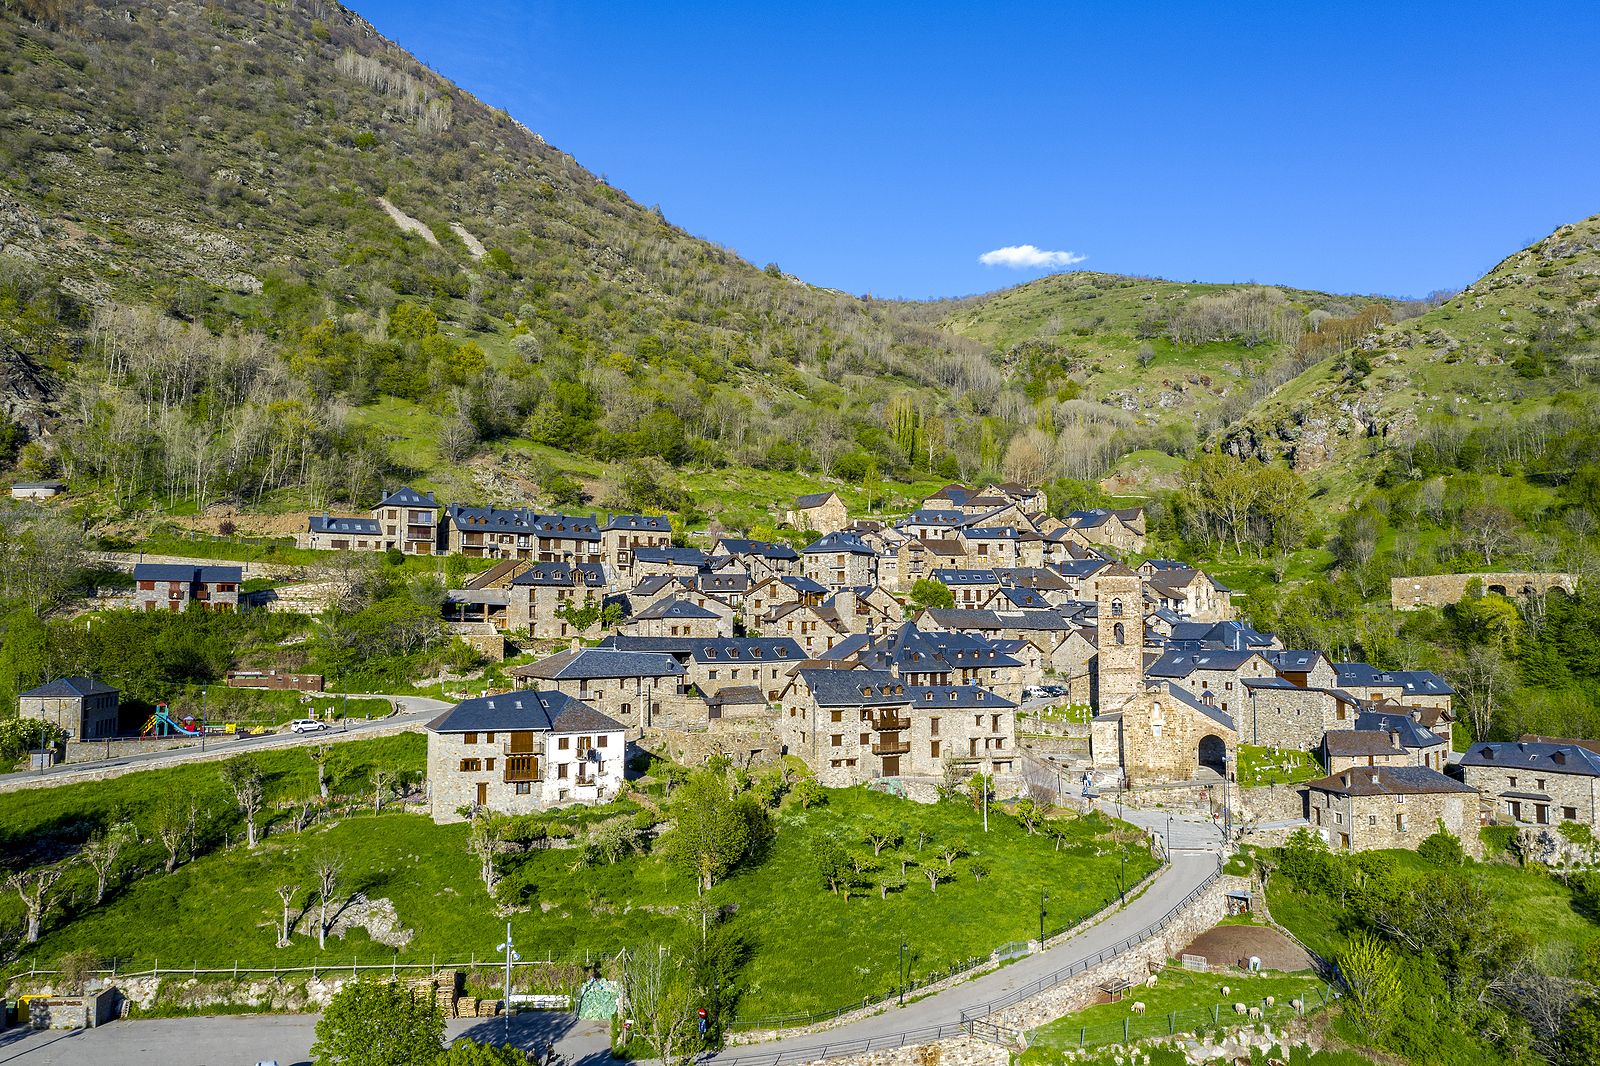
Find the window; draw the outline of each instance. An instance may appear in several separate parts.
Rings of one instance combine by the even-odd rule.
[[[491,757],[484,760],[484,768],[489,771],[493,771],[495,767],[495,759]]]
[[[1396,814],[1396,827],[1398,832],[1405,833],[1408,831],[1408,820],[1405,812],[1400,812]]]
[[[838,710],[834,710],[831,714],[831,722],[842,722],[842,711]]]
[[[1114,643],[1120,645],[1125,644],[1126,637],[1123,623],[1119,622],[1115,624],[1113,631]]]
[[[930,718],[930,734],[934,736],[939,736],[940,718],[936,717]]]
[[[860,743],[864,744],[868,744],[870,741],[870,733],[860,733]]]
[[[558,764],[558,771],[557,775],[559,779],[567,779],[569,775],[569,764],[563,763]]]
[[[603,748],[607,747],[608,741],[608,736],[604,734],[595,737],[595,747],[599,748]]]
[[[486,743],[493,744],[495,740],[495,732],[488,732],[484,734],[484,739]]]
[[[1546,787],[1546,780],[1543,778],[1536,778],[1535,783],[1536,789],[1540,791],[1544,791]]]
[[[558,739],[558,750],[570,750],[570,737],[563,736]]]
[[[478,741],[478,734],[475,732],[469,732],[464,734],[464,743],[469,744],[476,744]]]
[[[1513,776],[1508,776],[1508,787],[1515,788],[1517,785],[1517,777]]]
[[[463,772],[475,772],[481,770],[481,762],[477,759],[462,759],[460,762],[460,770]]]
[[[514,793],[517,795],[527,795],[531,794],[531,782],[516,782],[514,786]]]
[[[938,740],[933,740],[930,745],[930,757],[936,759],[941,758],[941,742]]]
[[[1377,823],[1377,819],[1375,814],[1369,814],[1369,818],[1368,823],[1370,827],[1375,827]]]
[[[1570,821],[1575,821],[1578,816],[1577,807],[1564,806],[1561,808],[1562,814],[1562,819]]]
[[[831,735],[831,746],[836,747],[842,746],[842,734]]]
[[[1333,815],[1334,825],[1343,825],[1343,816],[1341,811],[1334,811]]]

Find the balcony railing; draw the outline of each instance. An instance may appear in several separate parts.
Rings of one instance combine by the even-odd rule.
[[[503,782],[510,783],[532,782],[541,780],[540,767],[540,760],[538,755],[519,754],[506,756],[503,763]]]
[[[909,716],[887,715],[880,715],[873,720],[873,727],[880,731],[895,731],[908,729],[912,726]]]
[[[910,750],[910,740],[890,739],[885,740],[873,743],[871,749],[873,754],[879,756],[888,756],[908,754]]]

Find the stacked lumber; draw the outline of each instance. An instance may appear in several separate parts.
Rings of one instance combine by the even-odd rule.
[[[430,976],[413,979],[409,983],[414,999],[432,999],[445,1018],[451,1018],[463,1016],[475,1018],[475,1014],[458,1014],[464,977],[459,970],[442,970]]]

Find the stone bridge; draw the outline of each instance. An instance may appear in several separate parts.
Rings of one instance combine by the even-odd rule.
[[[1443,606],[1459,602],[1465,596],[1469,583],[1479,581],[1485,593],[1491,592],[1513,597],[1529,595],[1541,596],[1558,587],[1570,595],[1576,592],[1578,578],[1572,574],[1560,573],[1496,572],[1396,577],[1391,580],[1391,602],[1394,609],[1403,610]]]

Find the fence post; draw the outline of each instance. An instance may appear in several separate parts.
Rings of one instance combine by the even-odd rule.
[[[1080,1047],[1084,1046],[1086,1039],[1086,1027],[1080,1027]]]
[[[238,972],[238,961],[236,958],[235,964],[233,970],[233,976],[234,980],[237,980]]]
[[[1175,1035],[1175,1026],[1176,1012],[1169,1012],[1169,1035]]]
[[[1123,1020],[1123,1043],[1128,1042],[1129,1028],[1129,1019],[1125,1017]]]
[[[1214,1005],[1212,1009],[1213,1019],[1213,1025],[1216,1026],[1220,1025],[1220,1005]]]

